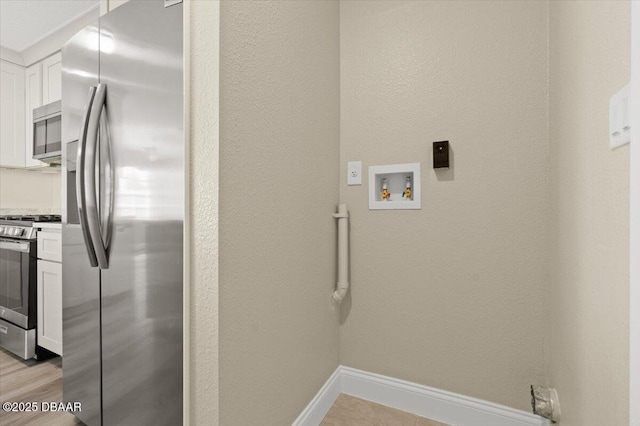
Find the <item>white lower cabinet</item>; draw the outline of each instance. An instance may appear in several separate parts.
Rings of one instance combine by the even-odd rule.
[[[61,263],[43,260],[38,260],[37,265],[38,272],[37,283],[37,339],[38,345],[59,355],[62,355],[62,267]]]
[[[61,247],[62,249],[62,234],[58,231],[48,231],[42,230],[38,232],[37,247],[38,259],[56,262],[61,262],[62,258]]]

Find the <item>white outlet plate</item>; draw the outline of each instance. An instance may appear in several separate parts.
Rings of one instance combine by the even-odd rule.
[[[362,185],[362,161],[355,161],[353,162],[347,162],[347,185]]]

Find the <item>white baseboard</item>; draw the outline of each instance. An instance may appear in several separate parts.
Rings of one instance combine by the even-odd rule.
[[[308,405],[293,423],[292,426],[304,426],[319,425],[339,395],[342,391],[341,380],[341,366],[339,366]]]
[[[339,366],[322,388],[293,424],[293,426],[318,426],[340,393],[344,393],[452,425],[462,426],[550,426],[550,421],[526,412],[489,402],[397,379],[343,366]]]

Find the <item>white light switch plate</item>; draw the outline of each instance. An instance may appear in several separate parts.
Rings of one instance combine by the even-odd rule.
[[[347,185],[362,185],[362,161],[356,161],[354,162],[348,162],[347,167]]]

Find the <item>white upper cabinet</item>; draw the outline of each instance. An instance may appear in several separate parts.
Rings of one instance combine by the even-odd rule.
[[[47,164],[32,158],[33,154],[33,109],[37,108],[43,105],[42,70],[42,63],[37,63],[26,69],[25,76],[25,107],[26,122],[25,133],[26,137],[25,150],[26,154],[25,167],[29,168],[34,167],[46,167]]]
[[[25,71],[23,67],[4,61],[0,61],[0,166],[25,168]]]
[[[43,95],[42,104],[47,104],[61,99],[61,53],[58,52],[42,61],[42,79]]]
[[[0,61],[1,66],[0,83],[0,167],[23,168],[49,167],[46,163],[33,159],[33,110],[41,106],[61,99],[61,56],[59,52],[27,68],[22,67],[6,61]]]

